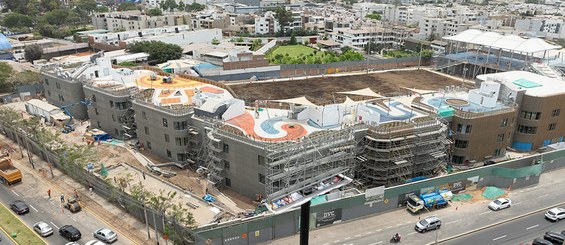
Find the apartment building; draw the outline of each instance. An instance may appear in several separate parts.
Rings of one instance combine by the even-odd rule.
[[[515,30],[529,32],[537,36],[545,36],[555,38],[565,38],[565,32],[563,29],[565,23],[563,19],[559,18],[550,18],[532,17],[528,18],[516,19],[515,26]]]
[[[472,24],[468,23],[466,18],[462,17],[442,18],[431,18],[425,17],[419,24],[420,34],[424,34],[426,39],[438,39],[444,36],[452,36],[456,35],[461,32],[471,28]]]
[[[265,12],[263,16],[255,18],[255,33],[264,35],[265,34],[274,34],[280,31],[280,25],[278,21],[275,17],[273,12],[269,11]]]
[[[155,28],[169,26],[187,25],[191,23],[191,15],[183,12],[175,13],[165,13],[161,16],[152,16],[146,15],[139,11],[128,11],[126,12],[98,13],[92,14],[92,23],[95,29],[106,29],[113,32],[116,31],[125,31],[138,30],[150,28]]]
[[[365,47],[369,42],[382,43],[387,44],[393,47],[400,47],[413,29],[399,26],[394,27],[386,28],[379,27],[354,29],[346,28],[334,29],[330,36],[333,40],[343,45],[361,49]]]

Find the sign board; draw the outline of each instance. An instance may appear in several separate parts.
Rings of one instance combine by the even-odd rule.
[[[341,222],[341,218],[342,210],[341,208],[337,209],[336,209],[320,213],[317,214],[316,219],[316,227],[319,227],[332,224]]]
[[[381,202],[384,200],[384,196],[385,186],[378,186],[380,187],[376,187],[368,189],[365,192],[365,204],[367,204],[375,202]]]

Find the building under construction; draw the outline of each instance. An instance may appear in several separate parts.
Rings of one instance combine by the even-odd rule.
[[[369,186],[390,186],[403,183],[414,178],[435,176],[441,171],[448,159],[448,151],[450,143],[446,138],[447,126],[436,119],[431,117],[423,117],[411,120],[411,122],[401,122],[401,121],[385,123],[375,126],[370,127],[366,135],[363,140],[363,151],[360,157],[363,161],[358,166],[358,177]]]

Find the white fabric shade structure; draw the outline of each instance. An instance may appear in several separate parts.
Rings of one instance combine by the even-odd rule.
[[[543,52],[549,50],[560,49],[562,46],[550,44],[539,38],[533,38],[527,39],[514,35],[505,35],[505,36],[492,32],[484,32],[473,29],[469,29],[454,36],[444,37],[442,38],[446,40],[455,41],[479,45],[486,46],[493,48],[509,50],[514,52],[533,53]]]
[[[369,88],[364,88],[366,89],[361,89],[352,91],[338,92],[336,92],[342,94],[355,95],[371,97],[379,97],[377,98],[385,97],[373,91]]]
[[[350,98],[348,97],[350,96],[346,96],[346,98],[344,102],[343,103],[344,105],[353,104],[357,103],[358,102],[354,101]]]
[[[434,90],[426,90],[411,88],[401,86],[401,88],[403,88],[413,92],[421,95],[433,93],[438,92]]]
[[[291,98],[287,99],[275,100],[271,100],[269,101],[276,102],[293,104],[297,104],[311,106],[316,106],[315,104],[309,101],[306,97],[302,96],[302,97]]]

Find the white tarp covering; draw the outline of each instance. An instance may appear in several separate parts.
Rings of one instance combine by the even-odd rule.
[[[303,96],[301,97],[287,99],[277,100],[271,100],[269,101],[277,102],[293,104],[307,105],[310,106],[316,106],[315,104],[306,99],[307,98]]]
[[[372,97],[385,97],[373,91],[369,88],[365,88],[365,89],[356,90],[352,91],[338,92],[337,93],[343,94],[356,95]]]
[[[443,39],[474,44],[509,50],[516,52],[533,53],[541,52],[549,50],[560,49],[561,46],[550,44],[539,38],[533,38],[527,39],[514,35],[509,35],[503,36],[493,32],[484,32],[474,29],[470,29],[453,36],[443,37]]]

